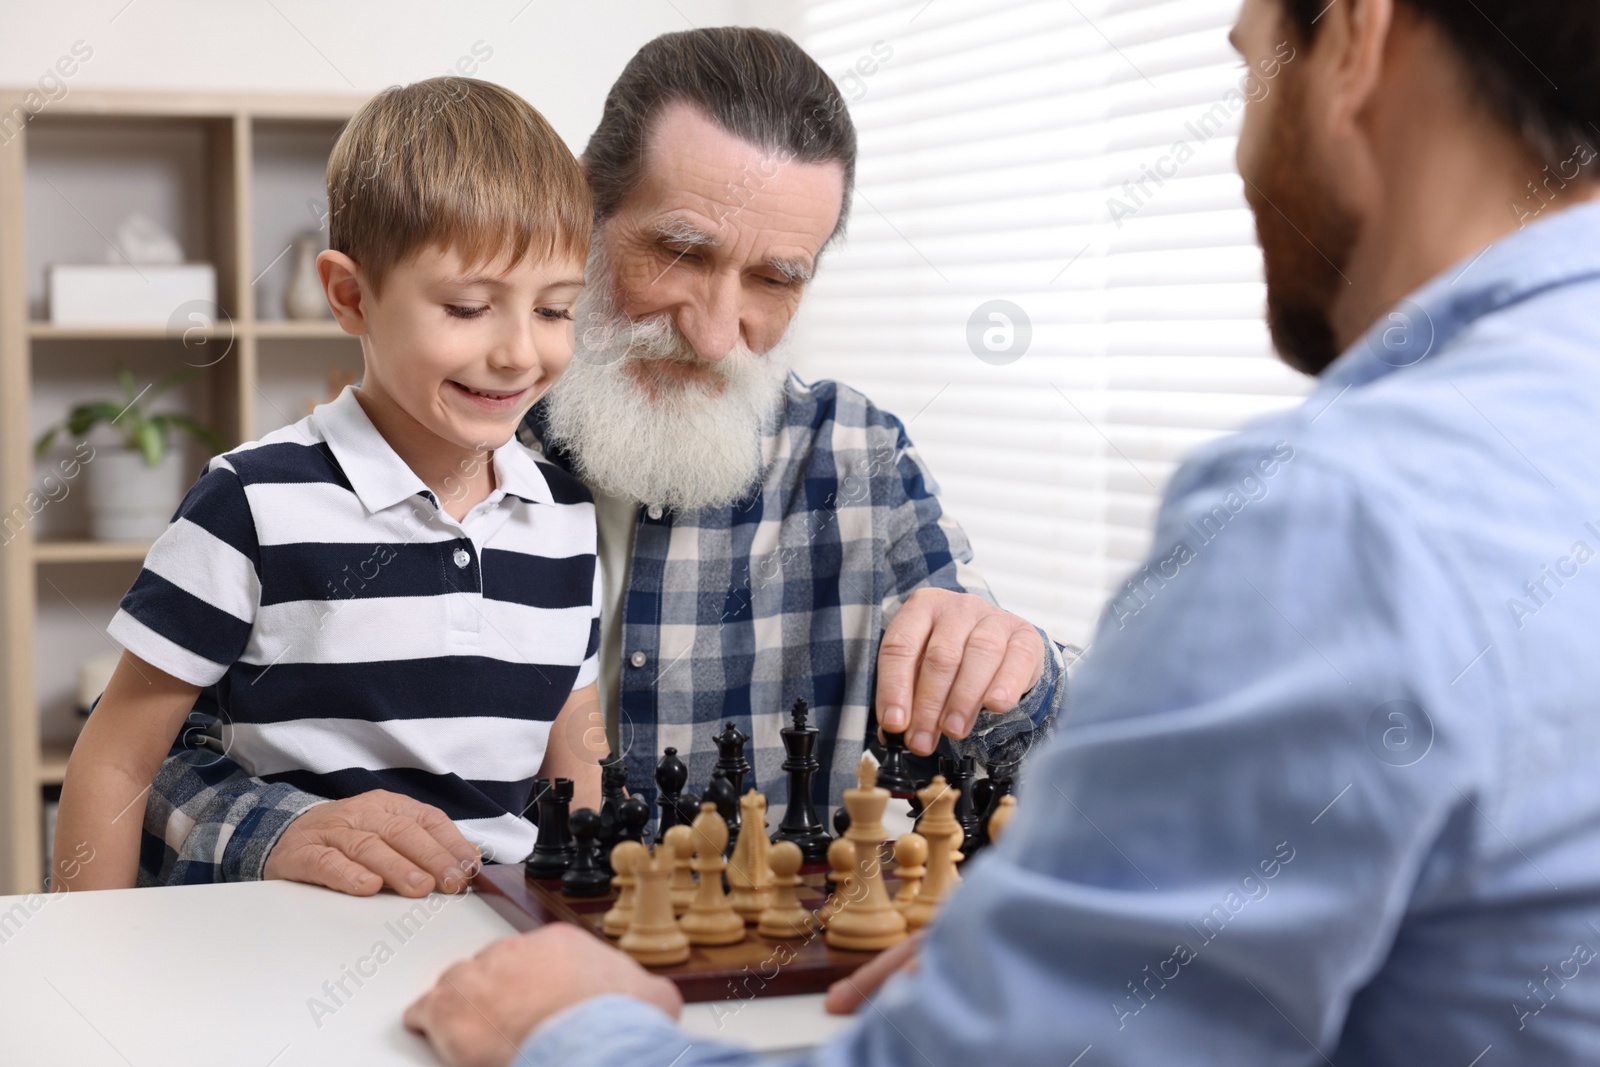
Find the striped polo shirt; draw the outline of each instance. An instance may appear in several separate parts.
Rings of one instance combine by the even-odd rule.
[[[600,587],[593,503],[581,483],[512,440],[491,453],[496,488],[458,523],[382,438],[349,388],[299,422],[213,459],[149,554],[108,630],[125,648],[175,677],[216,691],[229,755],[251,774],[337,800],[382,787],[442,808],[466,836],[498,862],[520,860],[531,851],[537,830],[524,816],[556,715],[574,690],[596,681],[598,666]]]

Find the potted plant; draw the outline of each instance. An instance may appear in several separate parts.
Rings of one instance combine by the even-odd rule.
[[[120,436],[122,446],[98,450],[86,464],[91,537],[104,541],[149,541],[163,533],[178,505],[183,489],[183,468],[172,456],[172,434],[186,432],[218,454],[227,448],[219,433],[178,412],[150,412],[150,405],[158,396],[196,376],[192,370],[175,373],[140,391],[131,372],[120,366],[116,374],[124,396],[119,400],[98,400],[75,405],[62,422],[46,430],[35,443],[36,456],[45,454],[62,430],[77,438],[85,438],[97,425],[106,424]]]

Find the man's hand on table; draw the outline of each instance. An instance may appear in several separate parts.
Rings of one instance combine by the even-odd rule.
[[[879,723],[886,732],[905,732],[907,748],[919,755],[931,755],[942,733],[954,738],[967,737],[982,707],[996,712],[1009,710],[1041,679],[1046,651],[1043,640],[1032,624],[973,595],[932,588],[915,590],[902,606],[884,635],[878,658],[877,705]]]
[[[673,982],[651,974],[625,954],[570,924],[554,923],[523,935],[502,939],[481,950],[473,959],[455,964],[443,973],[435,986],[406,1009],[404,1025],[427,1038],[442,1061],[452,1067],[505,1067],[512,1062],[525,1038],[543,1021],[582,1001],[610,993],[636,997],[678,1018],[683,1002]]]
[[[421,897],[437,889],[453,893],[465,889],[482,861],[478,851],[440,809],[383,789],[310,807],[292,821],[272,849],[263,870],[263,878],[301,881],[359,896],[375,894],[386,884],[402,896]]]

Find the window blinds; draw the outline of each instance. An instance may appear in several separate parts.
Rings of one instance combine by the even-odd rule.
[[[847,240],[828,252],[794,329],[800,374],[847,381],[902,418],[975,546],[977,563],[1002,604],[1042,625],[1058,639],[1086,645],[1101,607],[1146,551],[1161,489],[1185,453],[1257,416],[1296,402],[1309,382],[1275,360],[1264,323],[1260,257],[1232,158],[1245,96],[1273,91],[1270,78],[1251,79],[1226,40],[1239,0],[808,0],[798,27],[799,41],[839,81],[860,132],[858,189]]]

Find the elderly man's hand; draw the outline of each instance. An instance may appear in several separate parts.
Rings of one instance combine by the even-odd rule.
[[[959,739],[968,735],[982,707],[996,712],[1010,710],[1042,677],[1045,651],[1043,640],[1032,624],[973,595],[925,587],[908,597],[885,634],[879,651],[876,708],[883,730],[907,733],[907,748],[919,755],[932,754],[940,733]]]
[[[455,964],[441,975],[439,982],[406,1010],[404,1025],[429,1039],[441,1060],[452,1067],[505,1067],[512,1062],[524,1040],[541,1022],[584,1000],[610,993],[634,996],[678,1017],[683,1001],[672,981],[652,975],[626,955],[570,924],[554,923],[527,934],[496,941],[468,961]]]
[[[440,809],[389,791],[375,790],[343,800],[319,804],[296,816],[273,847],[263,868],[263,878],[302,881],[359,896],[375,894],[386,884],[403,896],[420,897],[436,890],[455,892],[465,889],[482,861],[478,851]]]

